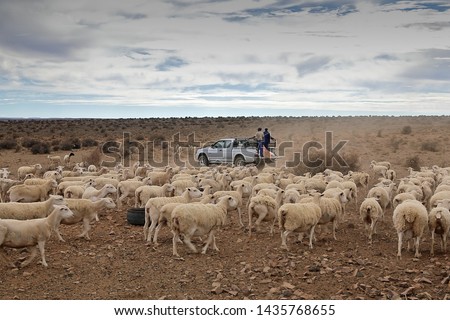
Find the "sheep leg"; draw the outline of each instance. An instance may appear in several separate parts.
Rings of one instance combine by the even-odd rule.
[[[179,255],[177,251],[177,242],[181,241],[180,240],[179,234],[177,232],[173,231],[172,230],[173,236],[173,240],[172,238],[173,246],[173,255],[179,257]]]
[[[183,238],[183,242],[195,253],[197,253],[198,252],[196,248],[192,243],[190,237],[192,236],[188,235],[185,235]]]
[[[151,220],[150,227],[148,228],[147,241],[147,242],[151,242],[152,237],[153,233],[154,232],[158,222],[159,217],[153,217],[152,215]]]
[[[32,260],[36,257],[37,253],[37,247],[35,246],[34,245],[31,249],[31,253],[28,259],[27,259],[20,264],[21,269],[22,268],[30,264]],[[44,266],[48,266],[47,265],[45,261],[45,255],[44,257],[41,250],[42,262],[42,263]],[[38,245],[40,243],[39,241]],[[39,248],[40,250],[42,249],[40,248]]]
[[[215,234],[215,230],[211,230],[209,234],[205,245],[201,253],[204,254],[206,253],[208,247],[212,242],[213,244],[213,248],[217,251],[219,251],[215,243],[215,239],[214,234]]]
[[[241,209],[239,206],[237,209],[239,220],[240,226],[243,227],[244,227],[244,225],[242,219]]]
[[[60,241],[65,242],[65,241],[62,237],[59,230],[59,225],[55,227],[55,231],[59,240]]]
[[[253,210],[249,205],[248,211],[247,209],[248,213],[249,229],[249,237],[251,237],[252,233],[252,217],[253,211],[251,210]]]
[[[309,241],[309,245],[310,249],[313,249],[313,241],[314,235],[315,225],[311,227],[310,233],[309,237],[310,237]]]
[[[333,218],[332,227],[332,231],[333,239],[336,240],[337,240],[336,235],[337,221],[337,216],[334,220]]]
[[[435,235],[435,230],[432,230],[431,233],[431,242],[430,255],[433,256],[434,256],[434,251]]]
[[[444,253],[447,251],[447,237],[445,233],[441,235],[441,248]]]
[[[264,218],[267,216],[268,212],[269,211],[265,210],[264,211],[259,213],[259,217],[258,218],[255,222],[255,231],[257,232],[259,229],[259,227]]]
[[[157,227],[156,225],[155,232],[153,238],[153,242],[156,246],[157,243],[157,240],[158,234],[163,225],[167,224],[166,223],[165,221],[159,221]]]
[[[39,241],[38,244],[39,250],[41,255],[42,263],[46,268],[48,265],[45,258],[45,241]]]
[[[403,232],[398,232],[398,246],[397,255],[397,259],[401,259],[401,250],[402,246]]]
[[[83,221],[83,230],[81,234],[77,236],[80,238],[83,237],[87,240],[91,240],[88,233],[91,228],[90,223],[90,219],[88,218],[84,218]]]
[[[420,239],[420,237],[416,237],[415,242],[415,257],[417,258],[421,257],[421,255],[419,251]]]
[[[282,243],[281,246],[282,249],[288,250],[287,243],[286,244],[287,240],[287,236],[292,232],[288,230],[284,230],[286,231],[282,231],[281,234]]]

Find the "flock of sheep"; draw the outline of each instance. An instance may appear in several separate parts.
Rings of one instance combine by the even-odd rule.
[[[301,176],[295,175],[286,168],[266,168],[260,171],[254,166],[237,167],[225,166],[190,168],[156,168],[137,162],[132,166],[126,168],[119,164],[114,169],[100,168],[82,163],[71,165],[72,152],[63,158],[48,156],[49,164],[56,169],[44,172],[41,164],[20,167],[17,172],[17,179],[10,179],[8,169],[0,169],[0,256],[15,268],[14,263],[8,261],[4,248],[32,248],[31,256],[21,263],[20,268],[28,265],[36,255],[39,247],[42,264],[47,267],[45,256],[45,243],[54,231],[60,241],[64,241],[59,230],[60,225],[82,223],[82,233],[78,236],[90,240],[89,232],[93,223],[99,220],[99,215],[106,209],[123,208],[124,202],[129,206],[145,208],[144,241],[158,245],[158,234],[165,225],[172,230],[173,256],[179,256],[177,246],[182,242],[194,253],[197,249],[191,238],[206,236],[202,250],[203,255],[210,246],[218,251],[214,236],[226,224],[231,213],[235,212],[241,228],[251,236],[253,232],[260,233],[264,225],[273,235],[276,225],[280,231],[282,248],[288,250],[288,235],[297,232],[300,243],[306,235],[311,250],[316,239],[316,228],[331,225],[332,238],[336,239],[339,225],[349,213],[348,206],[352,204],[359,210],[362,225],[366,227],[368,240],[372,244],[377,225],[383,218],[388,207],[393,207],[393,225],[398,235],[398,258],[401,258],[402,242],[407,241],[409,250],[412,240],[416,257],[420,257],[419,243],[428,229],[432,240],[430,254],[434,255],[435,235],[441,236],[441,250],[446,252],[446,243],[450,227],[450,168],[442,168],[435,166],[417,171],[410,170],[408,176],[399,179],[389,162],[370,162],[370,172],[350,172],[346,175],[329,169],[313,176],[306,174]],[[359,205],[357,192],[363,192],[367,195]],[[247,214],[248,228],[244,226],[243,212]],[[369,186],[370,181],[377,181],[375,185]]]

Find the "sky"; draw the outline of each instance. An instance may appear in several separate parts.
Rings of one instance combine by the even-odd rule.
[[[275,0],[69,0],[0,0],[0,117],[85,118],[209,117],[220,116],[314,116],[355,115],[450,115],[450,1],[348,0]]]

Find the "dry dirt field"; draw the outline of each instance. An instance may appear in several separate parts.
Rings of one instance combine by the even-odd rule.
[[[233,213],[229,224],[217,234],[217,242],[220,252],[208,251],[206,255],[190,254],[185,246],[178,247],[183,260],[173,258],[171,232],[165,228],[160,235],[160,245],[156,247],[144,244],[142,227],[129,225],[126,220],[126,208],[101,213],[100,221],[92,225],[91,241],[76,238],[82,225],[60,227],[66,242],[60,244],[54,235],[46,245],[47,269],[36,261],[22,269],[10,269],[0,260],[0,299],[217,299],[435,299],[448,299],[450,295],[450,254],[441,252],[438,246],[434,257],[429,257],[430,239],[428,233],[421,245],[422,257],[416,260],[411,252],[404,252],[402,260],[396,260],[397,237],[392,224],[392,209],[388,209],[372,245],[368,244],[356,207],[352,204],[337,233],[337,241],[333,240],[328,230],[323,229],[312,251],[304,244],[294,243],[293,235],[289,240],[290,251],[281,251],[279,232],[272,237],[268,234],[268,225],[263,225],[263,232],[255,234],[250,238],[237,224],[237,216]],[[47,143],[52,155],[63,155],[69,152],[60,148],[74,139],[84,140],[91,139],[101,144],[107,141],[121,141],[124,132],[129,132],[131,140],[141,142],[171,140],[174,134],[180,133],[181,140],[187,140],[188,135],[195,133],[195,140],[203,143],[224,137],[248,137],[253,135],[258,126],[269,127],[277,142],[292,141],[292,147],[287,149],[278,166],[293,158],[293,153],[302,149],[302,145],[308,141],[317,141],[325,145],[325,131],[333,132],[333,146],[341,140],[348,140],[341,153],[358,154],[359,170],[368,172],[370,160],[389,160],[400,177],[406,176],[408,165],[431,166],[450,166],[448,151],[450,117],[354,117],[302,118],[276,117],[271,118],[204,118],[93,120],[34,120],[0,121],[0,141],[17,142],[11,149],[0,148],[0,168],[7,167],[15,174],[20,165],[39,163],[48,168],[47,154],[34,154],[26,147],[20,147],[24,141],[31,139]],[[75,150],[74,162],[91,159],[95,146],[83,146]],[[26,254],[18,250],[6,249],[10,259],[18,259]],[[160,160],[161,147],[155,146],[145,151]],[[365,190],[359,190],[359,203],[365,197]]]

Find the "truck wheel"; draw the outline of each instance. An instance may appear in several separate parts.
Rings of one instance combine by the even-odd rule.
[[[241,156],[236,156],[235,160],[234,161],[234,165],[237,166],[243,166],[245,165],[245,161],[243,157]]]
[[[201,154],[198,159],[199,162],[201,166],[208,166],[209,164],[209,162],[207,156],[205,154]]]
[[[256,161],[256,163],[255,164],[258,170],[261,171],[265,166],[265,160],[260,158]]]

